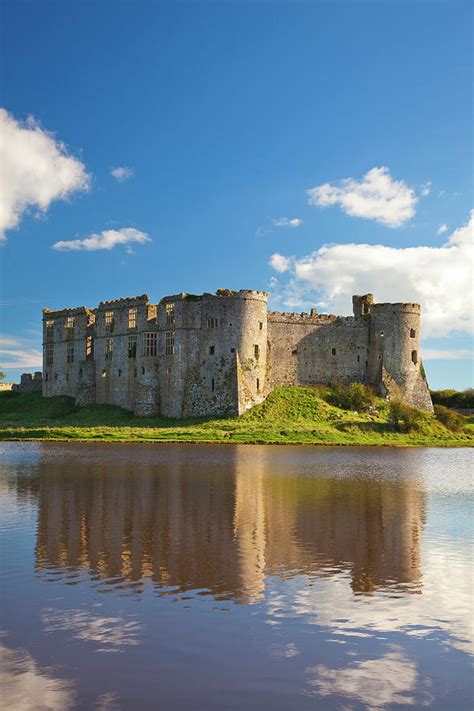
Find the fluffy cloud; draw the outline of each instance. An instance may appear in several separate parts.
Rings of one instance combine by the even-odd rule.
[[[45,213],[53,201],[67,199],[73,192],[87,190],[90,184],[90,178],[82,162],[68,154],[66,147],[51,134],[42,129],[31,116],[23,125],[4,109],[0,109],[0,163],[2,167],[0,171],[0,240],[4,240],[6,230],[17,227],[24,213],[31,209],[35,209],[41,213]]]
[[[85,610],[78,609],[64,610],[47,609],[43,611],[42,618],[45,633],[51,633],[59,631],[67,631],[73,639],[97,644],[100,648],[96,651],[107,652],[121,652],[124,647],[136,646],[140,643],[139,636],[142,628],[140,624],[133,620],[126,620],[121,617],[103,617]]]
[[[445,224],[440,225],[436,233],[437,236],[439,236],[447,232],[448,230],[448,225],[444,223]]]
[[[132,168],[125,166],[121,166],[110,169],[111,175],[119,182],[124,182],[134,176],[134,171]]]
[[[309,204],[321,207],[333,206],[339,204],[342,210],[349,215],[374,220],[393,228],[398,227],[413,218],[418,199],[413,189],[408,187],[403,180],[396,181],[392,179],[388,168],[383,166],[370,169],[360,181],[352,178],[343,179],[338,186],[327,183],[307,190]]]
[[[432,183],[433,182],[429,181],[421,185],[420,190],[422,197],[426,197],[431,193]]]
[[[287,227],[295,229],[296,228],[303,224],[303,220],[299,218],[293,218],[281,217],[272,221],[272,225],[275,227]]]
[[[277,253],[276,253],[271,256],[269,263],[271,267],[278,272],[283,273],[289,270],[291,263],[291,259]]]
[[[269,264],[279,273],[287,272],[289,279],[281,290],[279,297],[285,305],[291,307],[317,304],[342,314],[351,312],[351,294],[373,292],[379,302],[419,302],[422,306],[424,336],[444,336],[453,331],[472,333],[473,329],[472,290],[472,278],[474,266],[473,254],[474,210],[467,223],[453,232],[441,247],[424,246],[401,248],[363,244],[340,244],[326,245],[309,255],[301,258],[289,257],[274,253]]]
[[[99,233],[94,233],[83,239],[78,239],[66,241],[59,241],[52,245],[53,249],[61,251],[74,251],[83,250],[87,251],[110,250],[119,245],[128,245],[132,243],[143,244],[152,241],[149,235],[134,228],[128,228],[122,228],[118,230],[105,230]]]

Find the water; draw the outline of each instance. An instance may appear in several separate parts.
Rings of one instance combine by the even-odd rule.
[[[3,709],[192,710],[258,710],[424,708],[448,710],[472,708],[473,598],[472,451],[460,450],[181,445],[64,444],[2,443],[0,486],[2,648],[0,676]]]

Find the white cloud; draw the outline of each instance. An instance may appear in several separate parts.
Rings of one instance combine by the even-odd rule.
[[[40,349],[29,348],[26,342],[21,339],[17,339],[6,336],[0,336],[0,369],[13,368],[38,369],[42,369],[42,353]]]
[[[309,204],[321,207],[326,207],[339,204],[342,210],[349,215],[377,221],[392,228],[398,227],[413,218],[418,199],[413,189],[408,187],[403,180],[396,181],[392,179],[388,168],[383,166],[370,169],[360,181],[350,178],[343,179],[338,186],[327,183],[307,190]]]
[[[112,168],[110,172],[113,177],[119,182],[124,182],[134,176],[134,169],[126,166],[120,166],[118,167]]]
[[[287,272],[290,278],[279,297],[286,306],[295,307],[322,302],[336,313],[351,313],[351,294],[373,292],[378,302],[416,302],[422,305],[422,327],[424,336],[443,336],[455,331],[472,333],[473,329],[472,282],[474,270],[473,247],[474,209],[467,223],[453,232],[441,247],[422,246],[403,248],[354,243],[325,245],[308,256],[300,258],[275,254],[270,259],[271,266],[280,273]]]
[[[65,145],[44,129],[31,116],[24,124],[18,121],[4,109],[0,109],[0,220],[0,240],[5,240],[5,231],[18,226],[24,214],[30,209],[35,208],[41,213],[45,214],[51,203],[56,200],[66,200],[73,192],[87,190],[90,184],[90,178],[82,162],[68,154]]]
[[[131,243],[143,244],[152,241],[149,235],[134,228],[128,228],[122,228],[118,230],[105,230],[99,233],[94,233],[83,239],[78,239],[66,241],[59,241],[52,245],[52,249],[63,251],[74,251],[83,250],[87,251],[110,250],[119,245],[127,245]]]
[[[283,273],[287,271],[290,267],[291,259],[277,253],[276,253],[271,256],[269,262],[270,266],[278,272]]]
[[[439,236],[447,232],[448,230],[448,225],[444,223],[445,224],[440,225],[436,233],[438,237]]]
[[[272,221],[272,225],[275,227],[283,227],[283,228],[287,227],[295,229],[303,224],[303,220],[299,218],[293,218],[281,217]]]
[[[431,192],[432,183],[433,182],[429,181],[421,185],[420,190],[421,192],[421,196],[424,197],[428,196]]]

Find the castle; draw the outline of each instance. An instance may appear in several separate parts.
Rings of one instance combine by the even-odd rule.
[[[161,415],[172,418],[229,415],[238,415],[263,400],[277,385],[325,385],[335,378],[345,383],[357,381],[374,387],[382,396],[401,399],[421,409],[432,411],[430,393],[422,371],[419,347],[420,333],[420,305],[412,303],[374,303],[373,294],[353,297],[353,317],[318,314],[315,308],[308,313],[271,312],[267,308],[268,293],[250,290],[235,291],[220,289],[214,294],[206,293],[198,296],[185,293],[165,297],[157,304],[150,304],[148,295],[104,301],[95,310],[84,307],[55,310],[43,309],[43,396],[69,395],[79,404],[113,404],[132,411],[139,416]]]

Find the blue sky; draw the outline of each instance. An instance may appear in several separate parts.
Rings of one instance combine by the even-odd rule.
[[[432,388],[472,386],[471,290],[472,254],[466,247],[472,201],[472,5],[468,1],[353,2],[191,2],[2,2],[1,105],[7,110],[6,164],[32,161],[33,175],[15,165],[8,173],[7,223],[0,249],[2,288],[0,360],[9,380],[34,367],[41,344],[41,307],[95,306],[100,300],[148,292],[154,301],[169,293],[214,291],[218,287],[269,289],[274,308],[303,310],[316,303],[321,311],[349,312],[351,290],[374,290],[377,300],[423,301],[425,365]],[[55,160],[32,188],[39,160],[30,154],[27,131],[43,135],[45,163],[54,152],[68,160],[60,190]],[[113,240],[139,234],[142,241],[116,245],[111,249],[51,248],[57,243],[94,237],[95,246],[103,246],[103,231]],[[110,173],[114,167],[128,167],[133,174],[120,181]]]

